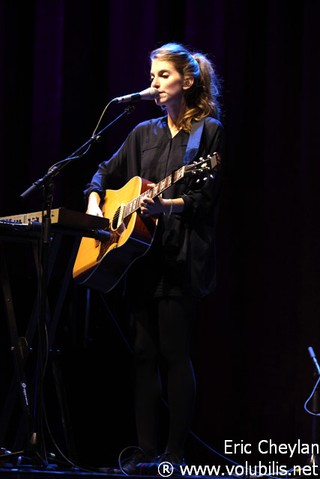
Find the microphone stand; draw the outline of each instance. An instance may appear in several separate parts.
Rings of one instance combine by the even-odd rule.
[[[48,294],[48,272],[49,252],[51,233],[51,214],[53,201],[54,181],[54,177],[58,175],[62,169],[74,160],[82,158],[89,150],[94,142],[98,142],[104,132],[124,115],[129,114],[135,109],[135,105],[129,104],[120,115],[119,115],[96,134],[95,134],[68,157],[51,166],[45,175],[37,180],[25,191],[19,197],[25,199],[36,190],[43,190],[43,213],[41,225],[40,244],[40,275],[38,287],[39,314],[37,319],[38,333],[38,342],[35,384],[35,393],[33,401],[33,414],[31,420],[31,425],[28,432],[29,437],[27,446],[25,451],[10,452],[0,455],[0,461],[5,460],[9,457],[25,456],[29,453],[34,459],[37,466],[48,467],[48,461],[43,432],[44,412],[43,384],[48,356],[48,345],[46,313]],[[24,394],[27,395],[28,388],[26,384]],[[30,404],[28,397],[24,398]]]
[[[67,166],[71,161],[82,158],[89,150],[94,142],[98,142],[101,138],[101,135],[110,127],[123,116],[126,114],[130,114],[136,107],[130,103],[121,114],[103,128],[96,134],[94,135],[68,157],[65,159],[60,161],[54,165],[50,167],[48,171],[44,177],[37,180],[25,191],[19,196],[23,199],[27,197],[37,189],[42,189],[51,183],[53,177],[57,175],[61,171],[63,167]]]

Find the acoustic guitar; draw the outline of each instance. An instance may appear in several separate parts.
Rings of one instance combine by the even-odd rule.
[[[148,196],[154,198],[158,196],[169,187],[183,178],[190,175],[203,177],[211,173],[219,165],[220,159],[218,152],[214,154],[191,164],[185,165],[174,171],[160,182],[151,187],[148,186],[151,182],[138,176],[133,177],[121,188],[117,190],[106,190],[102,208],[103,216],[109,220],[109,225],[105,230],[101,241],[93,238],[83,237],[80,243],[73,269],[73,278],[76,283],[105,293],[110,291],[115,287],[131,265],[139,258],[147,252],[151,245],[154,237],[158,221],[158,217],[142,217],[139,213],[140,204],[144,197]]]

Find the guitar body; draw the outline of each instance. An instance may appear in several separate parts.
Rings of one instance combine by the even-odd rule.
[[[149,181],[136,176],[129,180],[120,190],[106,190],[102,208],[103,216],[109,221],[109,227],[101,241],[92,238],[82,237],[73,269],[73,277],[75,282],[105,293],[111,290],[120,280],[134,261],[146,253],[152,244],[158,222],[157,218],[149,217],[141,217],[137,212],[143,197],[147,196],[155,198],[172,185],[189,174],[207,177],[208,173],[212,176],[214,170],[220,163],[219,153],[215,153],[189,165],[184,165],[156,184],[149,185]]]
[[[122,219],[123,208],[132,200],[148,189],[148,181],[139,177],[134,177],[119,190],[106,190],[104,201],[102,208],[103,216],[109,220],[109,237],[104,241],[99,241],[93,238],[82,237],[73,269],[73,277],[76,283],[92,288],[105,293],[113,289],[124,275],[133,262],[147,252],[151,245],[154,237],[158,219],[150,217],[144,219],[135,211]]]

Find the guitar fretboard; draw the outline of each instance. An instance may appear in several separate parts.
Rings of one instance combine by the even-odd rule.
[[[154,186],[144,192],[136,198],[127,204],[124,209],[124,218],[130,215],[139,209],[142,199],[147,196],[154,198],[160,195],[164,191],[182,178],[183,178],[185,171],[185,165],[169,175]]]
[[[185,165],[178,169],[174,171],[169,175],[154,186],[149,189],[145,191],[136,198],[132,200],[128,203],[122,207],[122,219],[127,217],[139,209],[142,199],[147,196],[154,198],[159,195],[168,188],[181,179],[189,172],[193,174],[206,172],[211,171],[217,166],[218,160],[220,158],[218,153],[214,153],[212,156],[208,155],[206,159],[201,158],[200,161],[196,162],[192,164]],[[120,207],[116,214],[119,218],[120,211]]]

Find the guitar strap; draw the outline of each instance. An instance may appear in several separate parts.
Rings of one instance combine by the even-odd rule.
[[[188,142],[184,157],[184,164],[190,164],[195,157],[198,151],[204,124],[204,119],[201,119],[203,120],[193,122]]]

